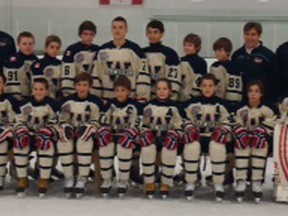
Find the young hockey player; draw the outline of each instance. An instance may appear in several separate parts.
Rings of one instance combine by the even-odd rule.
[[[171,99],[175,101],[177,100],[181,84],[181,74],[179,68],[179,58],[177,54],[173,49],[162,44],[162,39],[164,35],[165,30],[164,25],[161,21],[156,20],[152,20],[147,24],[146,29],[146,35],[149,41],[149,46],[142,49],[147,59],[148,63],[148,68],[150,73],[151,79],[151,94],[152,98],[156,98],[156,83],[159,78],[167,78],[171,82],[172,86],[172,95]]]
[[[213,47],[217,61],[212,64],[211,69],[211,73],[215,75],[218,81],[217,88],[217,96],[225,99],[229,101],[234,104],[242,101],[242,97],[243,85],[242,75],[237,67],[236,63],[229,60],[230,59],[230,55],[232,51],[232,45],[231,41],[227,38],[219,38],[214,42]]]
[[[31,82],[30,84],[31,74],[30,67],[32,63],[38,59],[34,54],[35,43],[35,39],[33,35],[29,32],[22,32],[18,35],[17,40],[19,51],[8,58],[5,62],[3,70],[3,73],[7,79],[5,92],[10,95],[15,97],[20,100],[30,95],[31,91]]]
[[[78,74],[75,78],[75,89],[76,93],[62,99],[59,117],[60,129],[59,135],[60,139],[57,145],[59,154],[65,177],[64,191],[67,197],[71,197],[72,193],[75,192],[77,198],[81,198],[85,191],[85,187],[87,182],[87,177],[89,173],[92,157],[92,152],[94,148],[93,135],[99,127],[100,110],[102,109],[102,103],[99,98],[90,94],[90,91],[92,86],[93,80],[90,74],[84,72]],[[78,176],[74,176],[74,159],[75,155],[77,159]]]
[[[74,84],[74,79],[78,74],[82,72],[86,72],[91,73],[93,64],[93,60],[97,53],[100,48],[96,45],[92,43],[96,35],[97,30],[96,26],[93,22],[89,21],[83,21],[79,27],[78,31],[78,35],[81,39],[81,41],[76,43],[69,46],[64,53],[62,61],[63,62],[61,80],[62,92],[65,97],[74,93],[75,93]],[[94,75],[92,79],[95,79]]]
[[[221,37],[214,42],[213,47],[217,61],[212,64],[211,69],[211,73],[214,74],[218,81],[217,86],[217,96],[225,99],[230,102],[232,107],[236,107],[238,102],[242,102],[243,86],[242,74],[237,66],[235,62],[230,61],[230,57],[232,50],[232,45],[231,41],[227,38]],[[234,182],[233,169],[235,162],[234,154],[232,154],[234,151],[233,145],[228,145],[232,147],[230,150],[228,147],[228,156],[227,160],[230,162],[226,166],[226,174],[225,178],[224,185],[232,185]]]
[[[225,172],[226,150],[226,146],[228,139],[228,135],[230,128],[228,125],[228,118],[229,114],[227,110],[227,102],[215,96],[216,95],[217,83],[216,77],[212,74],[205,74],[200,80],[200,88],[202,96],[190,99],[185,106],[186,117],[184,130],[185,134],[184,139],[184,146],[183,155],[186,185],[185,194],[189,200],[192,198],[200,162],[201,152],[209,151],[212,167],[212,173],[217,202],[221,201],[224,196],[223,184]],[[209,145],[207,150],[207,144]]]
[[[5,85],[6,79],[4,75],[0,73],[0,126],[0,179],[0,191],[3,190],[5,177],[7,171],[6,168],[7,163],[8,159],[9,139],[12,139],[13,135],[13,128],[15,121],[15,115],[17,108],[17,100],[10,96],[5,93],[4,92]]]
[[[16,116],[15,132],[14,153],[17,176],[19,178],[18,185],[16,189],[18,196],[24,196],[29,183],[27,176],[27,169],[29,161],[29,154],[36,149],[39,163],[40,179],[38,184],[39,192],[39,196],[42,197],[47,192],[52,166],[55,149],[54,145],[57,138],[56,132],[57,118],[56,114],[58,110],[58,106],[56,101],[48,96],[49,86],[47,80],[43,78],[36,78],[33,82],[32,96],[22,101]]]
[[[117,78],[113,87],[116,98],[108,102],[104,110],[104,120],[99,131],[99,151],[101,171],[102,177],[104,181],[101,187],[102,192],[104,196],[107,196],[110,191],[112,182],[113,173],[113,164],[115,144],[117,149],[117,155],[119,163],[119,172],[118,193],[121,198],[126,193],[128,184],[129,176],[132,160],[133,151],[136,147],[136,138],[139,131],[140,121],[140,116],[142,116],[141,106],[134,100],[129,98],[131,91],[131,85],[130,81],[127,77],[122,75]]]
[[[51,35],[46,38],[45,45],[45,54],[43,58],[39,60],[34,62],[31,66],[31,74],[32,84],[34,79],[41,77],[47,79],[50,88],[49,91],[50,96],[55,99],[60,99],[61,97],[60,81],[61,71],[61,61],[57,59],[58,54],[59,56],[61,45],[61,40],[58,36],[54,35]]]
[[[236,178],[237,184],[235,189],[236,191],[236,195],[238,202],[242,201],[246,188],[247,171],[249,167],[249,162],[251,159],[252,169],[252,189],[256,203],[259,202],[262,196],[262,180],[264,176],[266,166],[265,166],[267,157],[270,139],[273,132],[273,129],[276,123],[276,116],[273,110],[263,103],[264,93],[264,85],[259,81],[254,81],[249,84],[247,89],[248,93],[248,103],[237,110],[236,117],[236,127],[233,129],[236,142],[235,144],[236,166]]]
[[[124,75],[128,77],[131,83],[131,93],[130,98],[136,98],[140,101],[148,101],[150,98],[150,77],[147,66],[147,62],[141,49],[137,44],[125,38],[128,32],[128,24],[125,18],[121,17],[116,17],[112,22],[112,29],[113,41],[108,42],[101,46],[99,53],[94,63],[94,70],[93,74],[97,74],[98,78],[97,84],[96,86],[97,90],[96,94],[105,100],[114,98],[113,83],[119,75]]]
[[[161,152],[161,182],[160,191],[162,198],[166,198],[169,192],[172,182],[177,155],[177,150],[182,133],[182,129],[183,123],[182,119],[184,113],[177,103],[171,100],[172,90],[172,85],[167,78],[161,78],[157,80],[156,89],[156,93],[157,99],[152,100],[144,109],[143,114],[143,128],[139,135],[139,139],[141,147],[141,156],[143,168],[144,185],[145,194],[152,199],[156,190],[155,177],[155,171],[157,152]]]
[[[198,35],[191,33],[186,36],[183,41],[183,48],[186,55],[181,58],[181,84],[180,96],[179,100],[182,102],[186,101],[201,94],[200,89],[199,82],[202,76],[207,73],[207,64],[205,60],[198,55],[201,49],[201,39]]]

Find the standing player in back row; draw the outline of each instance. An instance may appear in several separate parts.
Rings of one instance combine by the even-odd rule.
[[[101,46],[99,53],[95,59],[94,65],[94,69],[92,73],[98,75],[97,86],[96,84],[97,91],[96,95],[100,97],[105,100],[114,98],[113,84],[116,79],[119,75],[123,75],[129,78],[131,85],[131,93],[130,97],[135,98],[142,101],[148,101],[150,98],[150,77],[149,73],[147,69],[147,62],[141,49],[137,44],[125,38],[128,31],[128,25],[126,19],[122,17],[116,17],[112,22],[112,32],[113,40],[106,43]]]
[[[151,97],[156,99],[156,84],[159,78],[167,78],[171,82],[172,86],[172,95],[171,100],[177,100],[180,89],[181,83],[181,74],[179,68],[179,58],[177,54],[173,49],[162,44],[162,39],[164,35],[165,30],[164,25],[161,21],[155,20],[151,20],[148,24],[146,28],[146,35],[149,41],[149,46],[144,48],[143,49],[143,53],[144,52],[148,62],[148,66],[151,78]]]
[[[201,95],[200,88],[200,80],[203,75],[207,73],[207,64],[205,60],[197,54],[200,52],[202,40],[198,35],[192,33],[187,35],[184,39],[183,44],[183,48],[186,55],[181,58],[181,88],[179,98],[180,102],[184,102],[194,97]]]
[[[96,26],[93,22],[89,21],[83,21],[79,27],[78,35],[81,39],[81,41],[71,45],[67,48],[63,56],[62,63],[63,61],[62,76],[62,83],[61,81],[62,91],[63,95],[66,96],[70,95],[75,92],[74,87],[74,78],[81,72],[86,72],[91,73],[92,70],[93,60],[98,51],[99,47],[93,43],[95,36],[97,31]]]

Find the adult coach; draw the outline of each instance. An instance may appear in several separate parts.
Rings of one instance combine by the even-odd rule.
[[[10,56],[14,53],[16,53],[16,48],[15,43],[13,37],[6,33],[0,30],[0,72],[2,72],[4,64],[4,61]]]
[[[236,62],[238,66],[242,73],[243,78],[244,88],[251,82],[255,80],[260,80],[265,87],[265,95],[264,102],[278,102],[280,94],[279,91],[280,90],[279,85],[280,76],[276,56],[273,52],[264,46],[260,39],[262,34],[262,27],[260,23],[254,22],[249,22],[245,24],[243,30],[245,43],[244,46],[235,51],[235,52],[232,56],[232,61]],[[243,90],[244,100],[248,100],[247,99],[246,89]]]

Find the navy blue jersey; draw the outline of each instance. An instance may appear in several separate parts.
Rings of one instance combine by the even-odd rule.
[[[91,74],[94,79],[98,77],[92,74],[93,68],[93,61],[99,50],[99,46],[92,44],[89,46],[86,45],[81,42],[76,42],[78,43],[73,44],[68,47],[64,53],[62,60],[63,65],[61,79],[62,93],[66,96],[75,93],[74,86],[74,80],[75,76],[82,72],[86,72]]]
[[[288,42],[285,42],[285,43],[279,46],[276,52],[276,55],[279,67],[280,73],[280,80],[279,85],[281,89],[280,92],[280,96],[281,98],[288,97],[288,84],[287,86],[288,80]]]
[[[272,51],[260,44],[257,48],[253,49],[250,54],[244,46],[236,51],[232,56],[232,61],[236,62],[239,69],[243,74],[243,83],[245,88],[251,81],[257,80],[261,81],[265,87],[265,102],[276,102],[279,98],[280,94],[279,93],[279,79],[280,77],[278,64],[276,60],[276,55]],[[247,101],[247,94],[245,91],[244,96],[245,96],[244,100]]]
[[[55,98],[59,98],[60,96],[60,86],[61,66],[61,61],[56,58],[49,56],[46,53],[43,58],[34,62],[31,66],[32,83],[35,78],[44,78],[48,81],[49,85],[49,92],[51,97]]]
[[[183,102],[188,100],[192,97],[198,96],[201,94],[200,89],[200,80],[203,75],[207,73],[207,62],[202,58],[198,55],[197,54],[193,55],[187,55],[181,58],[181,87],[180,96],[179,100]]]
[[[20,100],[30,95],[31,93],[30,88],[31,90],[31,67],[32,63],[38,59],[36,55],[33,54],[29,55],[24,55],[23,53],[19,52],[15,54],[14,54],[7,59],[4,64],[3,72],[6,78],[6,86],[5,93],[15,97]]]
[[[12,54],[16,53],[16,47],[14,41],[14,39],[8,34],[2,31],[0,31],[0,72],[2,72],[5,60],[7,60]]]
[[[244,89],[243,83],[242,74],[237,66],[237,63],[228,60],[224,62],[221,62],[218,61],[212,64],[211,69],[211,73],[215,75],[218,81],[217,86],[217,96],[223,98],[227,100],[235,103],[240,102],[242,101],[243,91],[243,87]]]
[[[180,89],[181,83],[181,75],[179,65],[180,63],[178,55],[175,50],[169,47],[165,46],[161,43],[154,44],[149,44],[151,45],[142,49],[148,62],[148,66],[151,78],[151,85],[152,83],[151,94],[152,98],[156,98],[155,91],[155,85],[159,78],[167,78],[171,82],[173,91],[172,98],[173,100],[177,100]]]

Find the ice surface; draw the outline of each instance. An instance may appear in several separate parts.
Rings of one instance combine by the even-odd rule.
[[[131,186],[129,192],[125,198],[119,199],[116,194],[116,191],[113,187],[112,196],[108,199],[103,199],[101,196],[94,193],[94,185],[90,183],[86,196],[79,200],[73,199],[66,199],[62,191],[62,182],[55,182],[51,184],[51,188],[44,200],[38,198],[36,183],[30,181],[30,186],[29,191],[26,197],[22,199],[16,197],[14,190],[15,184],[11,182],[8,177],[7,179],[4,191],[0,192],[0,216],[52,216],[56,215],[67,216],[112,216],[155,216],[170,216],[175,215],[180,216],[185,215],[204,216],[223,216],[227,215],[236,216],[284,216],[288,215],[288,204],[283,204],[275,203],[273,197],[273,191],[271,179],[273,174],[272,159],[269,160],[266,177],[266,182],[264,186],[264,196],[263,201],[259,204],[255,204],[249,192],[242,203],[236,203],[234,196],[234,192],[232,189],[227,191],[224,201],[221,203],[215,203],[212,188],[204,186],[196,191],[195,199],[191,201],[187,201],[183,195],[183,186],[178,186],[174,188],[167,200],[160,199],[160,196],[156,196],[153,200],[149,200],[143,196],[141,190],[136,189]]]

